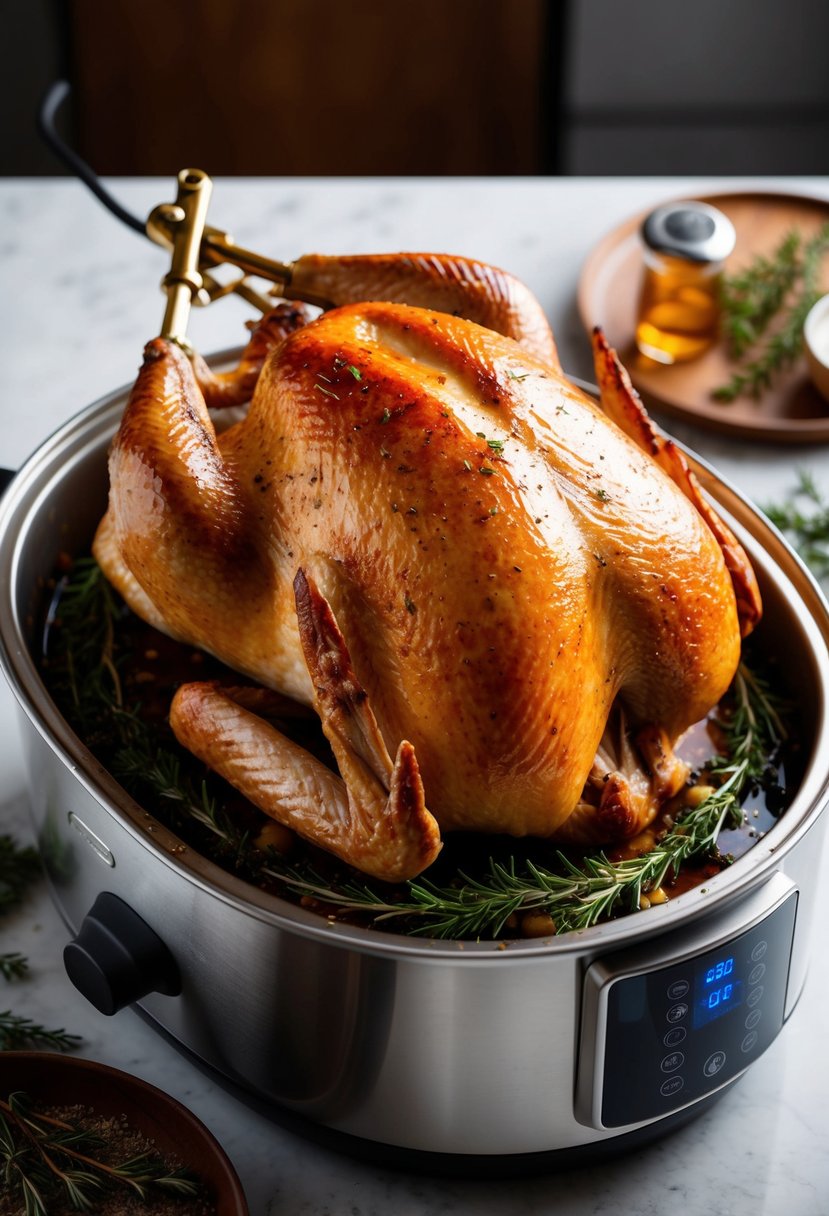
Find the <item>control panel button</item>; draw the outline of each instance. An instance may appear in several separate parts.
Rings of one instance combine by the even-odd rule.
[[[726,1055],[724,1051],[716,1051],[709,1056],[703,1067],[704,1074],[708,1077],[713,1077],[723,1068],[726,1062]]]
[[[651,942],[592,961],[586,972],[579,1057],[576,1112],[579,1121],[596,1128],[626,1128],[689,1107],[730,1083],[768,1047],[782,1027],[798,895],[787,878],[775,873],[764,888],[717,921],[710,945],[690,933],[665,943],[661,954]]]

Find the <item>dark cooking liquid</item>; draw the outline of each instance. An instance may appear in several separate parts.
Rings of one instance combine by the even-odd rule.
[[[189,845],[229,870],[295,902],[299,898],[273,878],[249,871],[245,856],[269,820],[237,792],[179,747],[166,720],[173,694],[181,683],[217,679],[239,684],[239,677],[209,655],[169,639],[124,609],[119,613],[115,633],[117,665],[124,706],[138,707],[138,717],[162,749],[172,754],[198,790],[204,782],[246,842],[245,849],[225,842],[185,814],[174,800],[161,798],[139,773],[123,773],[122,743],[113,727],[113,714],[103,703],[100,714],[80,716],[73,697],[67,694],[59,584],[48,610],[43,635],[43,676],[65,717],[92,751],[141,805]],[[490,860],[527,859],[556,871],[560,845],[539,840],[457,833],[446,838],[443,851],[427,875],[436,884],[450,883],[460,869],[467,874],[486,872]],[[768,791],[757,788],[744,800],[744,823],[736,829],[722,831],[719,840],[721,857],[683,866],[678,876],[663,885],[669,898],[714,877],[730,860],[744,853],[776,822],[786,798],[776,785]],[[333,768],[337,769],[316,717],[300,706],[296,715],[278,719],[278,729]],[[307,856],[322,879],[332,883],[363,878],[336,859],[296,837],[290,837],[290,857]],[[716,751],[715,730],[704,721],[688,731],[676,750],[697,771]],[[645,850],[661,826],[658,821],[643,838],[606,853],[613,861]],[[329,916],[331,907],[303,899],[303,903]],[[786,786],[783,764],[778,765],[779,786]],[[77,670],[73,677],[81,683],[89,674]],[[582,854],[569,850],[576,862]],[[359,923],[359,913],[348,918]],[[792,768],[790,755],[785,767]]]

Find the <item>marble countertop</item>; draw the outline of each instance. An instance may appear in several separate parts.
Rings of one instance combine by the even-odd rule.
[[[18,1014],[82,1035],[81,1054],[130,1070],[178,1097],[218,1136],[239,1172],[254,1216],[376,1216],[382,1213],[518,1216],[539,1213],[573,1216],[656,1216],[672,1210],[688,1216],[825,1216],[829,1211],[829,1065],[823,1030],[829,998],[829,967],[819,934],[805,993],[791,1021],[768,1051],[711,1111],[672,1136],[625,1159],[557,1175],[505,1182],[442,1179],[382,1170],[350,1160],[294,1136],[242,1105],[195,1068],[129,1009],[107,1020],[71,987],[60,960],[67,934],[43,886],[0,925],[1,948],[21,950],[30,958],[31,976],[0,993]],[[773,186],[829,197],[829,178],[758,181],[655,179],[217,180],[210,221],[231,230],[239,243],[285,259],[307,251],[331,252],[430,249],[466,254],[506,267],[528,283],[541,301],[554,327],[565,369],[590,379],[589,347],[575,310],[575,289],[582,261],[596,241],[616,223],[662,199],[737,186]],[[13,469],[57,426],[94,399],[132,379],[144,340],[158,330],[164,304],[157,286],[166,269],[164,254],[108,216],[79,184],[66,180],[0,181],[0,232],[5,288],[0,319],[0,365],[4,369],[0,463]],[[828,484],[829,448],[774,448],[673,425],[672,429],[760,503],[788,491],[802,468]],[[4,683],[0,689],[0,831],[31,839],[14,701]],[[249,309],[235,298],[194,314],[190,336],[204,353],[240,343]],[[172,180],[119,180],[110,184],[120,199],[140,216],[174,194]],[[824,883],[816,920],[829,917],[829,894]]]

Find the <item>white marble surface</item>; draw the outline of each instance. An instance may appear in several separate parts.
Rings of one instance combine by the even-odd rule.
[[[774,1045],[712,1111],[673,1136],[621,1162],[531,1180],[500,1183],[450,1180],[379,1171],[300,1141],[246,1108],[201,1074],[129,1010],[106,1020],[71,987],[62,969],[63,927],[43,888],[0,925],[1,949],[20,949],[30,957],[31,977],[0,992],[0,1004],[12,1003],[15,1012],[83,1035],[82,1054],[130,1070],[182,1099],[217,1134],[240,1173],[254,1216],[377,1216],[384,1214],[498,1216],[550,1213],[571,1216],[655,1216],[678,1210],[689,1216],[825,1216],[829,1211],[829,1064],[823,1030],[829,1005],[829,967],[820,930],[807,988],[796,1013]],[[238,242],[285,259],[306,252],[430,249],[469,254],[509,268],[533,287],[554,325],[565,367],[589,378],[589,349],[575,312],[574,293],[581,263],[596,240],[625,217],[668,196],[697,194],[722,186],[771,184],[687,179],[456,180],[216,181],[211,221],[232,230]],[[0,354],[4,386],[0,408],[0,463],[15,468],[49,432],[94,398],[132,379],[144,340],[158,330],[163,304],[156,286],[165,270],[163,253],[112,220],[79,184],[41,181],[0,183],[0,244],[3,272]],[[684,437],[750,495],[764,502],[792,486],[798,468],[809,468],[827,485],[829,448],[774,448],[682,430]],[[11,695],[0,687],[0,830],[31,838]],[[203,352],[239,343],[247,307],[232,299],[195,315],[190,334]],[[171,181],[112,182],[121,200],[141,215],[174,192]],[[829,194],[829,178],[782,181],[784,188]],[[829,917],[829,893],[823,888],[819,913]]]

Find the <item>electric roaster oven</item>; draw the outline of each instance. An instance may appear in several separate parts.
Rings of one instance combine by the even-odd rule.
[[[766,519],[710,470],[653,429],[601,334],[595,337],[601,406],[560,374],[551,337],[535,300],[509,276],[458,258],[304,258],[288,268],[241,249],[204,221],[210,179],[185,170],[175,205],[155,208],[147,231],[173,251],[165,319],[132,393],[119,390],[71,419],[27,461],[4,494],[0,540],[2,662],[23,714],[33,816],[56,902],[72,936],[65,957],[70,978],[104,1014],[131,1004],[193,1058],[254,1102],[359,1152],[370,1146],[440,1165],[556,1166],[655,1138],[710,1107],[772,1043],[794,1010],[806,979],[827,801],[827,609],[811,576]],[[248,692],[195,683],[178,691],[170,716],[178,738],[269,815],[364,874],[375,890],[428,873],[446,835],[548,836],[566,849],[618,847],[653,828],[689,777],[677,740],[723,696],[738,664],[741,636],[753,630],[754,652],[781,663],[786,695],[795,703],[800,763],[786,811],[743,855],[687,890],[642,890],[642,909],[565,931],[551,920],[540,936],[447,940],[358,925],[242,880],[189,846],[124,791],[57,710],[39,668],[45,585],[65,555],[88,554],[92,540],[103,571],[140,617],[234,666]],[[258,326],[235,372],[228,357],[192,358],[184,334],[190,300],[234,289],[270,310],[250,276],[276,279],[280,296],[328,308],[307,326],[302,303]],[[284,739],[261,708],[271,689],[315,709],[337,763],[326,767]],[[243,486],[258,522],[231,546],[198,512]],[[246,402],[259,382],[249,415],[216,439],[204,405]],[[218,286],[211,268],[229,260],[243,271],[231,288]],[[564,666],[548,657],[552,643],[569,650]]]

